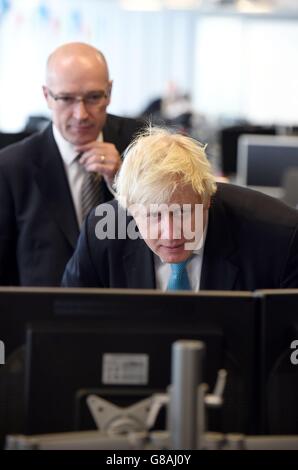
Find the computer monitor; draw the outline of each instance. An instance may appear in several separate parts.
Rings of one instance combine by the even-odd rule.
[[[218,370],[223,367],[227,369],[228,375],[223,410],[212,413],[210,424],[216,430],[252,433],[258,429],[257,414],[258,399],[255,380],[258,366],[255,355],[256,331],[255,300],[250,293],[207,292],[191,293],[165,293],[147,290],[63,289],[53,293],[51,304],[56,317],[55,322],[34,324],[28,331],[27,341],[26,390],[26,432],[30,434],[74,430],[74,410],[80,410],[83,417],[82,402],[75,397],[85,395],[84,390],[88,389],[119,405],[128,405],[157,391],[164,391],[170,382],[171,346],[176,339],[200,339],[206,343],[206,354],[204,380],[213,388]]]
[[[24,403],[24,348],[26,327],[29,322],[49,320],[54,316],[55,293],[59,289],[0,287],[0,339],[4,345],[4,358],[5,364],[0,366],[0,449],[6,433],[20,433],[24,431],[23,419]]]
[[[232,176],[236,174],[237,166],[237,152],[238,140],[241,135],[246,134],[253,134],[272,135],[276,134],[276,126],[261,126],[249,124],[240,124],[227,127],[220,130],[219,135],[219,141],[221,152],[221,168],[224,175],[228,176]]]
[[[262,306],[263,315],[261,360],[262,406],[262,424],[261,429],[264,434],[298,434],[298,366],[296,362],[298,346],[298,289],[296,290],[263,291]]]
[[[5,347],[5,363],[7,364],[11,354],[24,345],[25,341],[26,326],[29,322],[48,320],[54,317],[55,305],[55,292],[58,296],[59,289],[55,288],[40,288],[0,287],[0,338],[3,342]]]
[[[283,197],[282,185],[285,173],[289,168],[298,167],[298,136],[282,136],[248,135],[241,135],[238,141],[237,168],[237,184],[244,185],[262,191],[275,197]]]

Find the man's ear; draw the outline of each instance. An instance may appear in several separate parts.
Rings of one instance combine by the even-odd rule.
[[[44,84],[42,87],[43,94],[46,100],[48,99],[48,89]]]
[[[45,99],[47,102],[48,108],[51,109],[50,103],[49,101],[50,95],[49,97],[49,92],[47,86],[43,85],[42,88],[43,94],[45,98]]]
[[[208,198],[204,204],[204,209],[208,210],[210,207],[211,203],[211,199],[209,196]]]
[[[111,79],[108,83],[108,104],[110,104],[111,98],[112,89],[113,85],[113,81]]]

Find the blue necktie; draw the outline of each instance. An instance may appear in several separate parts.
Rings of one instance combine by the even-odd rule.
[[[167,290],[191,290],[190,284],[186,268],[187,262],[189,261],[188,259],[184,261],[179,263],[174,263],[170,264],[171,269],[171,273],[167,287]]]

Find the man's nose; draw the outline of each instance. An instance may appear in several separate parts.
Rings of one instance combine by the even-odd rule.
[[[73,115],[75,118],[80,120],[85,118],[89,115],[85,104],[83,100],[77,100],[73,105]]]
[[[179,221],[179,218],[175,217],[171,214],[168,215],[168,216],[164,218],[162,225],[162,238],[165,239],[172,240],[176,239],[176,240],[181,238],[181,225]]]

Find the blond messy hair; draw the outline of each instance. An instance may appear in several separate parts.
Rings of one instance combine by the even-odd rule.
[[[169,203],[172,195],[176,189],[191,185],[193,189],[200,197],[203,203],[207,202],[216,190],[215,178],[211,170],[211,166],[206,156],[205,150],[206,146],[191,138],[171,131],[164,128],[150,126],[141,132],[125,151],[124,160],[115,183],[115,188],[117,195],[117,199],[122,207],[127,208],[134,204],[145,204],[143,205]]]

